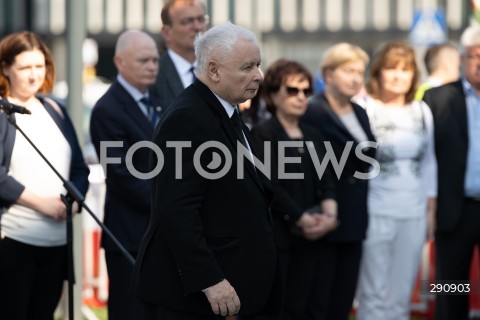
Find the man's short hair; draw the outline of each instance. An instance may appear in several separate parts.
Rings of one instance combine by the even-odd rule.
[[[204,72],[212,56],[225,57],[230,55],[234,51],[234,46],[238,39],[243,39],[257,44],[256,36],[253,32],[243,27],[233,24],[230,21],[222,24],[215,26],[204,33],[197,36],[194,44],[197,61],[196,72],[200,74]]]
[[[480,26],[476,25],[472,25],[472,26],[467,27],[463,32],[461,36],[460,41],[462,52],[468,47],[470,47],[480,45]]]
[[[454,51],[458,50],[452,44],[448,43],[442,43],[444,44],[440,44],[434,45],[428,48],[426,52],[424,57],[424,61],[425,67],[428,73],[429,74],[430,74],[434,71],[439,68],[441,63],[443,59],[440,59],[441,54],[446,50],[450,50]]]
[[[172,22],[170,14],[170,10],[173,5],[177,2],[180,2],[193,3],[199,0],[166,0],[162,8],[161,12],[161,16],[162,24],[164,25],[168,25],[168,26],[172,25]],[[204,9],[205,11],[204,3],[200,2]]]

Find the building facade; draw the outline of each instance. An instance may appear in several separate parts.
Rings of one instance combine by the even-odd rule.
[[[431,10],[438,10],[443,14],[447,39],[456,42],[463,28],[470,23],[472,8],[471,0],[204,0],[212,26],[229,20],[254,30],[261,41],[264,59],[263,68],[278,57],[284,57],[299,60],[315,72],[322,53],[329,46],[340,41],[348,41],[359,45],[371,54],[383,42],[396,39],[407,39],[415,17],[415,13]],[[142,29],[148,32],[161,44],[159,33],[161,28],[160,11],[164,0],[79,0],[85,2],[86,35],[99,43],[99,53],[98,74],[110,79],[115,75],[112,59],[116,39],[121,32],[127,29]],[[68,26],[67,7],[72,0],[0,0],[0,36],[16,31],[27,29],[40,33],[52,47],[58,64],[58,79],[65,79],[66,49],[66,30]]]

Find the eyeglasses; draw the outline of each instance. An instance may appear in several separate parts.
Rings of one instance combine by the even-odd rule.
[[[201,16],[193,17],[187,17],[180,20],[179,23],[180,25],[185,26],[192,25],[196,21],[201,24],[208,24],[209,18],[209,16],[207,15],[199,15]]]
[[[304,96],[307,97],[311,96],[313,93],[313,92],[312,88],[300,89],[296,87],[293,87],[284,85],[285,88],[288,95],[289,96],[294,97],[292,96],[296,96],[301,92],[299,91],[303,92]]]

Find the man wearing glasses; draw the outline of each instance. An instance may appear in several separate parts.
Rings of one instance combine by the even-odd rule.
[[[161,17],[163,25],[161,32],[168,48],[167,52],[162,56],[159,62],[159,72],[155,86],[157,95],[162,99],[163,107],[168,107],[175,98],[188,86],[194,81],[195,77],[193,73],[193,69],[195,65],[194,41],[197,34],[206,31],[208,23],[208,17],[205,13],[205,6],[198,0],[167,0],[164,5],[161,12]]]

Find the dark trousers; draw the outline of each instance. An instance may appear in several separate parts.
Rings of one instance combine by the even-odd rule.
[[[0,318],[12,320],[52,320],[54,312],[60,299],[67,268],[67,253],[66,246],[52,247],[39,247],[26,244],[4,237],[0,242]]]
[[[297,239],[293,241],[293,246],[288,254],[281,257],[282,274],[284,283],[284,300],[282,312],[278,319],[285,320],[304,320],[311,319],[308,306],[315,288],[314,280],[318,271],[319,265],[324,258],[318,252],[320,242],[310,242],[303,239]]]
[[[312,290],[314,275],[316,272],[318,261],[322,260],[317,251],[318,242],[310,242],[304,239],[298,238],[292,239],[292,247],[279,248],[278,251],[282,280],[282,290],[284,294],[281,313],[277,316],[261,316],[257,315],[241,317],[241,320],[304,320],[311,319],[308,314],[308,308],[307,308]]]
[[[480,201],[470,200],[466,199],[462,215],[458,224],[452,232],[446,233],[437,233],[435,238],[436,260],[436,274],[437,280],[446,281],[458,280],[469,281],[470,275],[470,267],[474,251],[475,245],[480,244]],[[435,320],[467,320],[469,312],[469,295],[436,295]]]
[[[251,316],[241,318],[241,320],[302,320],[325,319],[340,320],[347,319],[352,306],[356,285],[362,247],[360,242],[345,244],[329,244],[323,241],[319,242],[310,242],[300,238],[293,238],[291,248],[279,249],[279,253],[282,275],[284,296],[283,307],[280,315],[275,317]]]
[[[105,255],[108,275],[109,279],[109,287],[108,310],[109,320],[122,320],[141,319],[143,315],[143,306],[139,299],[134,295],[133,276],[133,266],[125,257],[121,252],[113,252],[108,250]],[[136,255],[136,252],[129,252],[135,259]]]
[[[183,312],[170,309],[154,305],[143,303],[144,313],[145,317],[141,319],[148,320],[217,320],[224,319],[226,318],[221,316],[215,315],[201,315],[190,313]]]
[[[310,319],[321,320],[347,320],[351,310],[356,289],[357,282],[362,251],[362,242],[332,243],[323,242],[319,250],[320,261],[317,265],[317,270],[314,282],[314,292],[308,306],[311,315]]]

